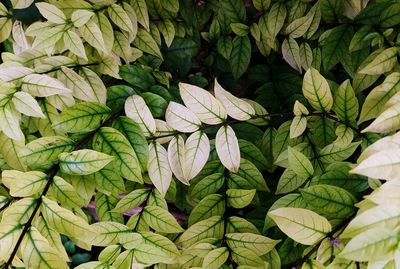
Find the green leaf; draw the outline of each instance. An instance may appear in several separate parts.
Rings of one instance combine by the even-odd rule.
[[[333,100],[329,85],[324,77],[315,69],[311,67],[304,75],[303,86],[303,93],[304,95],[310,103],[313,108],[320,111],[328,111],[332,108],[333,104]]]
[[[125,191],[125,187],[124,182],[120,174],[119,173],[115,173],[115,171],[113,163],[112,163],[101,169],[101,170],[90,175],[89,176],[93,181],[95,185],[97,190],[107,195],[114,194],[119,194],[124,192]]]
[[[242,266],[252,266],[256,268],[263,268],[264,264],[264,261],[254,252],[249,249],[241,247],[237,247],[232,249],[231,250],[231,256],[234,262]]]
[[[62,171],[68,174],[75,175],[88,175],[98,171],[112,161],[115,157],[109,155],[92,150],[87,149],[83,149],[67,153],[61,153],[59,156],[60,163],[60,167]]]
[[[332,22],[342,14],[343,10],[342,11],[344,4],[341,0],[321,0],[320,5],[323,19],[327,22]]]
[[[95,135],[93,138],[92,145],[93,149],[115,157],[116,157],[113,161],[118,172],[125,178],[129,180],[141,183],[143,182],[142,177],[140,166],[135,152],[126,137],[125,137],[119,132],[115,129],[110,127],[102,127]]]
[[[295,149],[291,147],[288,147],[288,158],[289,168],[295,172],[298,176],[303,178],[307,178],[311,177],[314,173],[314,169],[311,163],[307,157],[302,153]]]
[[[251,186],[250,189],[255,189],[259,191],[269,191],[264,178],[261,173],[256,167],[254,164],[247,160],[242,158],[240,164],[239,171],[238,169],[237,175],[244,179],[247,183]],[[235,174],[230,174],[233,175]]]
[[[299,46],[294,38],[290,37],[289,37],[283,41],[282,46],[282,54],[284,59],[289,65],[300,73],[301,73],[301,64],[300,51]]]
[[[354,204],[358,201],[352,194],[345,190],[339,187],[328,185],[318,184],[320,185],[311,186],[300,190],[302,196],[305,200],[311,207],[313,209],[323,215],[332,216],[336,218],[345,218],[353,213],[355,209]]]
[[[92,131],[99,127],[102,122],[110,116],[111,110],[107,106],[96,103],[81,102],[75,105],[64,110],[63,111],[52,125],[55,130],[62,132],[76,133],[79,132],[87,132]]]
[[[140,127],[140,125],[135,122],[131,119],[124,116],[122,116],[113,121],[112,127],[116,129],[127,138],[132,147],[136,154],[141,166],[141,170],[144,171],[147,169],[148,153],[147,141]]]
[[[245,248],[251,250],[259,256],[264,255],[273,249],[281,240],[274,240],[264,236],[258,234],[248,233],[227,233],[226,236],[226,241],[228,245],[231,249],[238,248]]]
[[[218,194],[212,194],[205,197],[194,207],[189,216],[188,221],[188,225],[191,226],[199,221],[207,219],[213,216],[222,216],[225,210],[225,203],[224,198],[222,195]]]
[[[225,179],[224,174],[222,173],[215,173],[205,177],[199,182],[195,185],[191,191],[191,195],[193,198],[202,199],[207,196],[211,194],[215,193],[223,186]]]
[[[175,36],[175,29],[174,25],[171,20],[163,20],[158,24],[158,28],[160,32],[164,37],[165,42],[168,48],[171,45]]]
[[[43,190],[46,184],[48,179],[46,174],[42,172],[36,171],[22,172],[15,170],[6,170],[2,172],[2,182],[9,190],[10,195],[14,197],[27,197],[35,195]]]
[[[295,190],[304,184],[305,181],[307,181],[307,177],[302,177],[297,175],[294,171],[290,169],[286,169],[282,174],[279,180],[276,191],[276,194],[281,194],[288,193]]]
[[[271,42],[274,42],[275,38],[282,28],[284,24],[286,18],[287,12],[285,5],[282,3],[274,3],[271,8],[269,13],[268,14],[267,24],[266,25],[268,34],[271,39]],[[259,29],[262,29],[261,25]]]
[[[218,39],[217,43],[217,47],[218,51],[225,59],[229,60],[230,58],[233,47],[232,38],[229,36],[222,36]]]
[[[108,246],[114,244],[121,243],[126,241],[126,237],[129,236],[133,237],[137,240],[137,236],[131,233],[131,230],[127,226],[117,222],[107,221],[98,222],[90,225],[91,229],[96,233],[96,237],[94,237],[90,244],[97,246]]]
[[[233,39],[232,44],[232,49],[231,54],[229,60],[232,72],[233,75],[235,79],[237,79],[243,75],[247,69],[250,62],[251,54],[251,46],[249,38],[247,36],[241,37],[242,36],[237,36]]]
[[[22,227],[19,225],[2,223],[0,226],[0,240],[2,243],[0,249],[0,257],[3,261],[8,259],[10,256],[12,251],[16,245],[17,241],[20,236],[22,231]]]
[[[145,52],[158,57],[161,59],[163,59],[161,52],[156,42],[149,32],[143,29],[139,28],[135,39],[133,42],[133,45],[144,52]]]
[[[256,189],[252,190],[232,189],[228,189],[226,192],[228,203],[231,206],[235,208],[243,208],[249,205],[252,201],[256,193]]]
[[[147,6],[145,0],[133,0],[130,2],[137,16],[138,22],[147,30],[149,30],[149,18]]]
[[[107,9],[108,14],[111,21],[121,29],[133,35],[134,35],[137,29],[137,25],[133,25],[131,20],[126,12],[120,5],[116,4],[111,4]]]
[[[114,212],[123,213],[138,207],[144,202],[145,202],[147,198],[149,195],[149,191],[145,189],[138,189],[131,192],[121,199],[116,205],[114,209],[111,210]]]
[[[149,226],[155,230],[159,232],[166,233],[179,233],[184,231],[178,223],[172,214],[166,210],[160,207],[156,206],[152,206],[148,205],[144,209],[142,214],[144,219]]]
[[[339,254],[339,258],[340,257],[357,261],[374,261],[388,259],[392,258],[397,247],[398,242],[397,235],[394,231],[383,228],[375,228],[366,231],[354,237]]]
[[[272,218],[281,230],[287,235],[294,240],[302,244],[307,245],[313,245],[324,237],[332,229],[330,223],[323,217],[309,210],[300,208],[293,208],[288,207],[284,208],[280,208],[269,212],[268,216]]]
[[[202,268],[218,269],[219,268],[225,263],[229,256],[229,251],[226,247],[223,247],[212,250],[204,257],[203,265],[202,263]]]
[[[249,26],[245,25],[247,24],[239,23],[231,23],[230,26],[233,32],[238,36],[247,36],[249,32]]]
[[[353,154],[360,144],[360,142],[356,142],[345,145],[338,145],[335,141],[335,143],[330,144],[323,148],[320,152],[319,156],[321,161],[325,163],[332,163],[345,160],[351,156]]]
[[[139,248],[135,249],[135,257],[139,262],[152,264],[153,263],[169,263],[177,257],[179,253],[174,243],[165,237],[158,234],[153,233],[149,232],[140,232],[143,239],[143,243],[141,244]]]
[[[358,122],[361,123],[370,119],[375,118],[384,111],[385,105],[391,98],[393,96],[400,91],[400,72],[393,72],[384,79],[383,83],[374,88],[368,95],[362,107],[360,117]]]
[[[397,61],[397,56],[398,50],[395,46],[391,48],[385,49],[385,50],[381,52],[368,64],[360,70],[358,70],[358,73],[362,74],[373,75],[379,75],[392,70],[392,68],[396,65]]]
[[[222,217],[218,216],[214,216],[204,220],[200,221],[190,227],[178,238],[176,242],[178,246],[181,246],[187,248],[204,239],[210,238],[214,238],[221,239],[223,236],[224,221]]]
[[[76,189],[69,183],[67,182],[62,178],[58,176],[55,176],[53,180],[53,184],[51,186],[51,194],[57,201],[58,202],[64,206],[71,208],[78,208],[87,205],[84,200],[78,193]]]
[[[34,227],[30,227],[23,239],[21,243],[22,258],[26,266],[30,268],[38,268],[42,269],[49,268],[47,269],[55,268],[68,269],[67,263],[61,259],[58,254],[49,244],[46,238],[43,237],[38,230]]]
[[[154,142],[149,145],[149,158],[147,166],[150,179],[159,192],[164,196],[167,192],[171,182],[172,178],[172,172],[169,165],[168,158],[168,154],[164,147],[162,147],[158,142]]]
[[[342,120],[347,122],[351,122],[355,121],[358,116],[358,112],[359,107],[357,97],[356,99],[355,93],[351,85],[349,80],[347,80],[341,84],[337,90],[335,95],[334,102],[333,110],[334,110],[338,118]]]
[[[245,140],[239,139],[239,144],[241,155],[244,159],[248,160],[251,162],[256,166],[258,170],[262,171],[267,169],[269,164],[267,159],[266,159],[261,151],[257,146],[252,143]]]
[[[323,66],[325,71],[328,71],[344,58],[347,53],[349,45],[353,36],[353,31],[350,25],[345,24],[336,27],[325,32],[321,36],[319,40],[322,50],[322,60]]]

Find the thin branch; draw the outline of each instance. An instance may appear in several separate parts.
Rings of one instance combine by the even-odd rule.
[[[93,66],[100,64],[96,62],[94,63],[81,64],[71,65],[65,65],[65,67],[72,68],[77,68]],[[56,68],[42,72],[37,72],[37,74],[46,74],[58,71],[59,70],[61,70],[61,67],[58,67]]]

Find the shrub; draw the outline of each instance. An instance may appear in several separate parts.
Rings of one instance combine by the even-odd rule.
[[[0,198],[0,263],[3,268],[108,268],[123,269],[148,267],[159,268],[399,268],[400,186],[399,182],[400,142],[397,131],[400,127],[400,77],[398,61],[400,3],[387,0],[305,0],[301,1],[239,0],[202,1],[176,0],[62,0],[56,1],[13,0],[0,3],[0,41],[2,45],[0,72],[0,162],[1,177]]]

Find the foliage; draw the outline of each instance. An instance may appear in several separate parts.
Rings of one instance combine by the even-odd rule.
[[[398,61],[399,47],[400,2],[388,0],[305,0],[301,1],[239,0],[202,1],[170,0],[12,0],[0,2],[0,41],[2,45],[0,72],[0,213],[0,265],[4,268],[109,268],[122,269],[152,267],[162,269],[193,268],[399,268],[400,188],[400,134],[400,77]]]

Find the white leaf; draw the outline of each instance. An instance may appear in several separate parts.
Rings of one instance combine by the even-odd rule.
[[[92,11],[82,9],[78,9],[73,12],[71,16],[71,20],[75,27],[79,28],[80,27],[87,23],[89,20],[94,14]]]
[[[168,154],[164,147],[162,147],[160,143],[154,142],[149,145],[148,173],[150,178],[152,182],[160,193],[165,196],[171,182],[172,178],[172,172],[169,165],[168,158]]]
[[[238,140],[232,128],[232,127],[228,126],[222,126],[218,131],[216,135],[215,145],[218,157],[224,166],[229,170],[236,173],[239,169],[240,163],[240,149],[239,145]]]
[[[189,181],[193,178],[202,170],[208,159],[210,151],[210,143],[208,138],[206,134],[200,131],[197,131],[189,136],[185,143],[185,150],[186,152],[185,157],[184,174],[187,181]]]
[[[171,141],[168,146],[168,158],[171,170],[178,180],[179,180],[186,185],[189,185],[189,183],[185,177],[184,173],[185,163],[185,143],[183,137],[180,135],[174,137]]]
[[[226,110],[222,104],[212,94],[205,90],[199,87],[192,85],[183,83],[179,83],[180,94],[182,99],[187,107],[196,114],[201,121],[207,124],[218,124],[223,122],[227,118],[227,114]]]
[[[98,102],[98,99],[95,93],[93,88],[79,75],[74,71],[68,67],[62,66],[60,71],[58,72],[58,76],[59,80],[64,82],[65,86],[73,90],[72,94],[74,97],[83,101],[92,102]]]
[[[5,82],[13,82],[22,78],[26,76],[34,73],[34,70],[31,70],[33,69],[22,66],[8,66],[0,68],[0,80],[4,81]]]
[[[184,106],[175,102],[170,102],[165,113],[166,122],[173,128],[181,132],[194,132],[198,130],[201,124],[201,122],[197,116],[190,110]]]
[[[62,24],[66,22],[66,18],[64,14],[60,9],[55,6],[54,5],[43,2],[39,2],[41,3],[36,3],[36,6],[43,17],[44,17],[49,21],[58,24]]]
[[[24,135],[21,130],[20,127],[20,123],[17,115],[14,113],[9,109],[5,107],[1,107],[3,108],[0,108],[0,128],[3,132],[5,135],[14,140],[20,141],[24,141]]]
[[[36,117],[45,118],[45,117],[39,106],[37,101],[30,94],[20,91],[21,92],[16,92],[13,96],[12,101],[16,110],[28,116]]]
[[[247,102],[236,97],[224,89],[221,86],[215,78],[214,86],[214,90],[216,98],[221,102],[226,109],[229,116],[235,119],[244,121],[250,119],[255,113],[254,108]]]
[[[67,88],[59,81],[53,78],[46,75],[40,74],[31,74],[26,76],[22,79],[22,83],[21,87],[22,91],[24,91],[34,96],[45,97],[60,94],[66,93],[71,93],[71,90]]]
[[[156,124],[154,119],[150,111],[143,98],[137,95],[134,95],[127,98],[125,104],[125,112],[128,117],[132,119],[137,123],[138,123],[142,130],[145,136],[151,136],[155,134],[156,130]]]

